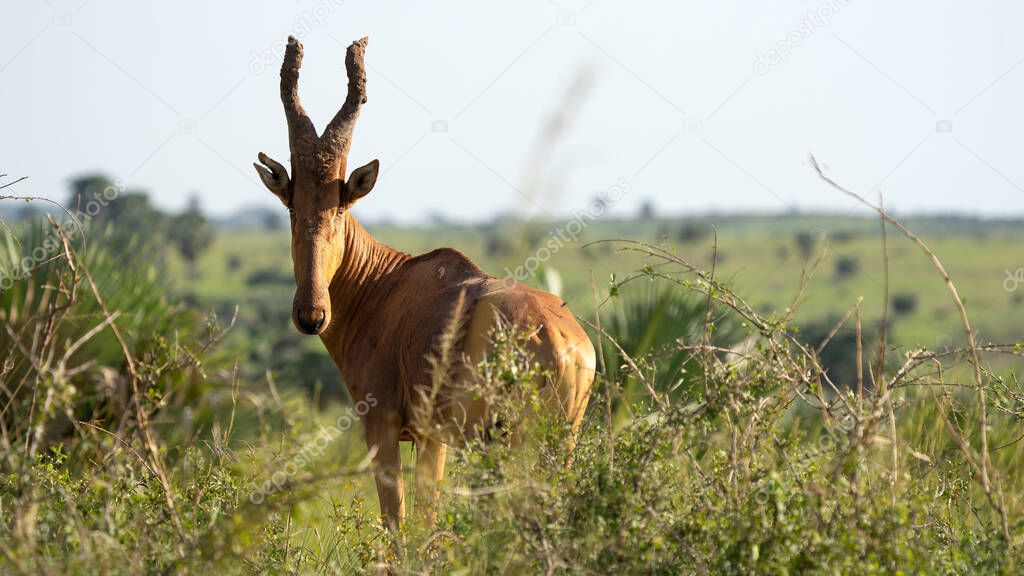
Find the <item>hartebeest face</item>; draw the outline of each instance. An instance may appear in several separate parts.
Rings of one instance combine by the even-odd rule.
[[[292,316],[295,326],[305,334],[321,334],[332,323],[329,287],[343,260],[345,235],[343,213],[374,187],[380,164],[375,160],[355,170],[345,179],[346,163],[354,126],[361,104],[366,101],[363,56],[366,38],[351,44],[346,59],[349,81],[348,94],[342,108],[319,137],[300,103],[297,91],[298,71],[301,65],[302,46],[294,37],[290,37],[281,72],[281,93],[288,122],[292,172],[290,177],[285,167],[261,152],[255,166],[263,182],[289,209],[291,228],[291,248],[296,284]]]

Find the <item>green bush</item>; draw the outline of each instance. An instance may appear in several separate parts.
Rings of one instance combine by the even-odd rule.
[[[145,393],[183,404],[194,399],[195,364],[187,360],[171,370],[169,357],[180,352],[182,345],[196,344],[200,318],[194,311],[170,300],[165,278],[130,254],[134,245],[125,246],[116,255],[106,248],[113,245],[96,240],[80,257],[81,238],[65,236],[44,222],[36,222],[20,237],[6,236],[4,250],[0,252],[0,270],[6,271],[7,285],[0,293],[0,363],[4,387],[0,391],[0,415],[8,443],[31,436],[28,444],[33,454],[41,446],[69,435],[78,421],[97,420],[114,429],[129,410],[130,389],[123,350],[109,324],[104,308],[111,312],[131,354],[136,358]],[[97,288],[93,292],[90,277]]]

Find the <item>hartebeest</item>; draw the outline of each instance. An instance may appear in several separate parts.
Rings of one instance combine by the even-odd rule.
[[[429,519],[434,517],[447,444],[455,443],[487,426],[488,406],[478,398],[459,393],[459,382],[448,382],[439,390],[432,386],[431,355],[453,314],[465,314],[464,328],[454,346],[467,368],[478,365],[492,348],[491,330],[503,321],[529,333],[528,352],[547,374],[540,384],[549,401],[577,429],[585,411],[595,371],[595,349],[563,301],[552,294],[487,275],[459,251],[447,247],[414,257],[378,243],[349,212],[353,204],[371,191],[377,179],[379,164],[376,159],[344,176],[354,125],[367,95],[364,56],[367,38],[352,43],[347,52],[348,93],[340,110],[319,137],[298,98],[298,77],[304,48],[290,36],[282,65],[280,89],[288,127],[291,161],[291,177],[282,165],[261,152],[256,168],[262,181],[288,208],[291,222],[291,248],[296,285],[291,319],[301,333],[319,336],[337,365],[352,398],[360,401],[372,393],[378,404],[362,417],[367,445],[374,455],[374,470],[382,516],[390,527],[397,527],[405,513],[399,442],[410,440],[416,443],[416,487]],[[473,378],[472,370],[457,370],[451,380]],[[416,416],[429,410],[429,427]],[[449,431],[440,435],[427,429]],[[454,310],[461,301],[464,310]]]

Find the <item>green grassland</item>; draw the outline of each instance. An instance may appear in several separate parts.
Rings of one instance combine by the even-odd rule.
[[[861,299],[861,318],[866,326],[880,321],[886,301],[886,255],[888,259],[888,291],[890,303],[894,296],[911,295],[915,301],[912,311],[891,311],[893,342],[906,347],[938,347],[962,344],[963,330],[945,285],[925,254],[891,228],[884,252],[878,221],[867,218],[840,218],[828,215],[799,217],[714,217],[697,220],[633,220],[589,223],[575,241],[566,242],[523,281],[543,287],[543,269],[555,269],[564,284],[562,295],[578,314],[591,315],[594,305],[591,277],[603,295],[613,274],[620,281],[649,263],[641,255],[621,251],[627,244],[595,241],[624,238],[669,247],[680,257],[703,269],[711,270],[715,254],[716,276],[762,313],[783,313],[799,294],[805,274],[814,272],[797,303],[796,324],[828,318],[838,319]],[[918,232],[940,258],[961,293],[980,341],[1013,342],[1024,337],[1024,285],[1018,292],[1003,289],[1006,274],[1024,266],[1024,224],[975,221],[949,223],[941,219],[910,219],[906,225]],[[460,249],[493,276],[504,276],[520,267],[565,226],[565,222],[505,223],[492,225],[409,228],[369,226],[381,242],[414,255],[442,246]],[[188,281],[202,301],[238,302],[251,287],[247,280],[252,273],[271,269],[285,276],[291,272],[288,231],[220,232],[211,248],[200,261],[198,278]],[[717,246],[711,234],[681,242],[680,230],[714,225],[717,229]],[[855,260],[856,268],[846,276],[837,277],[836,267],[843,258]],[[800,251],[796,237],[803,232],[814,240],[808,258]],[[503,240],[502,251],[488,250],[495,237]],[[226,264],[233,258],[240,262],[234,270]]]

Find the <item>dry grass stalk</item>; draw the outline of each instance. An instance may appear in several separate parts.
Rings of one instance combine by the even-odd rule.
[[[951,277],[937,256],[924,241],[881,207],[873,204],[858,194],[844,187],[825,175],[813,154],[809,159],[821,179],[835,189],[855,199],[860,203],[876,212],[885,221],[892,225],[921,249],[929,258],[933,266],[942,278],[958,311],[968,344],[967,349],[973,369],[979,415],[980,454],[975,456],[973,450],[961,436],[956,440],[970,460],[978,459],[976,466],[981,477],[983,489],[990,503],[1000,516],[1002,521],[1004,536],[1010,540],[1009,524],[998,479],[994,481],[990,474],[989,461],[987,411],[986,393],[981,365],[974,333],[965,306]]]

